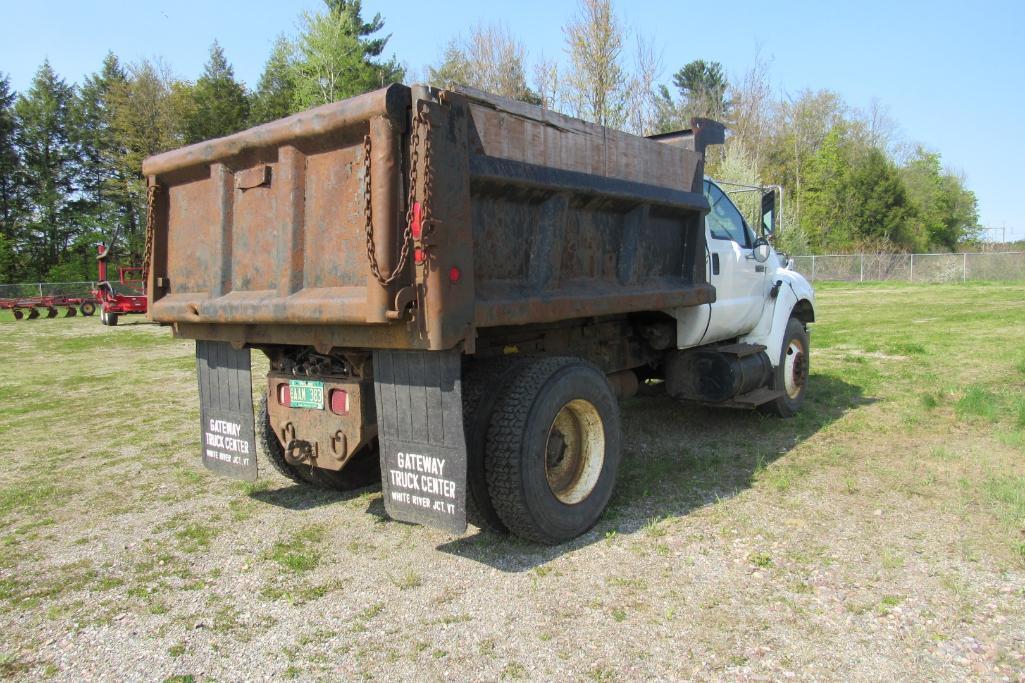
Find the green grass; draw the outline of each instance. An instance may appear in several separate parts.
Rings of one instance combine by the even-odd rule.
[[[696,657],[724,666],[745,656],[753,676],[778,677],[780,670],[764,671],[736,643],[770,643],[779,663],[803,643],[835,648],[875,639],[881,615],[920,614],[935,622],[924,637],[952,637],[968,623],[979,641],[1000,642],[1009,626],[978,617],[1005,593],[980,594],[1025,568],[1025,326],[1025,285],[1018,283],[943,286],[887,284],[819,286],[809,395],[801,414],[789,420],[688,406],[644,394],[623,403],[623,460],[610,508],[591,534],[562,548],[542,548],[489,533],[454,541],[441,532],[381,520],[379,492],[349,498],[299,491],[275,476],[253,486],[216,478],[199,466],[194,346],[155,326],[126,324],[112,329],[82,318],[0,323],[0,436],[8,446],[0,463],[0,616],[13,625],[0,649],[0,676],[38,676],[46,664],[45,643],[58,628],[143,624],[138,643],[149,655],[211,671],[204,646],[171,630],[204,621],[224,653],[244,648],[272,611],[300,611],[314,628],[329,602],[347,605],[353,641],[338,662],[355,676],[386,663],[377,637],[409,643],[403,655],[426,665],[424,676],[499,678],[508,663],[536,661],[519,641],[561,656],[579,619],[626,642],[643,643],[664,619],[686,629]],[[629,679],[650,663],[624,650],[615,657],[565,665],[572,678]],[[484,604],[499,592],[523,602],[536,623],[488,626],[467,605]],[[240,570],[257,593],[245,606],[230,599]],[[826,621],[838,610],[848,622],[837,637],[806,626]],[[255,353],[254,385],[259,391],[266,363]],[[732,677],[727,669],[706,669],[693,677]],[[921,677],[956,675],[922,665]],[[857,671],[823,671],[823,677],[857,677]],[[907,647],[926,651],[910,627]],[[295,676],[316,678],[305,659]],[[453,593],[443,610],[433,601]],[[796,656],[791,672],[808,662]],[[524,673],[510,665],[507,678]]]
[[[292,572],[297,573],[309,572],[318,566],[322,557],[322,551],[317,547],[324,537],[324,527],[319,525],[312,525],[290,534],[286,538],[275,543],[266,557]]]

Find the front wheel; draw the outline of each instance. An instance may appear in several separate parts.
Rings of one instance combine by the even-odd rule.
[[[513,377],[497,402],[488,427],[485,466],[488,492],[497,515],[510,531],[529,540],[552,545],[567,541],[585,532],[597,522],[611,498],[620,459],[621,432],[618,404],[604,374],[594,366],[574,358],[548,358],[532,361]]]
[[[762,406],[763,411],[782,417],[792,417],[799,411],[805,398],[809,373],[810,347],[808,334],[804,324],[799,319],[791,317],[788,322],[781,347],[779,363],[774,372],[771,388],[782,392],[782,395],[773,401]]]

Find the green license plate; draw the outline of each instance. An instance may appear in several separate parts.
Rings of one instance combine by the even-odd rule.
[[[323,382],[317,381],[289,380],[290,407],[297,408],[324,409],[324,386]]]

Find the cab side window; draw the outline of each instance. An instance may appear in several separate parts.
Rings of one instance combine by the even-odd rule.
[[[706,224],[713,239],[732,240],[744,247],[751,247],[748,231],[741,215],[732,202],[718,187],[706,181],[704,186],[706,197],[710,205],[710,210],[706,218]]]

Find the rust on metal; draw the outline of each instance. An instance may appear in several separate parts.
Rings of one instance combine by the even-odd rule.
[[[692,189],[700,182],[701,156],[697,151],[629,135],[484,93],[395,85],[222,138],[152,157],[143,164],[149,183],[147,258],[151,319],[175,325],[176,335],[258,346],[272,344],[312,346],[325,353],[336,347],[449,349],[459,345],[471,353],[481,329],[499,326],[543,324],[697,305],[715,300],[704,271],[704,198]]]

